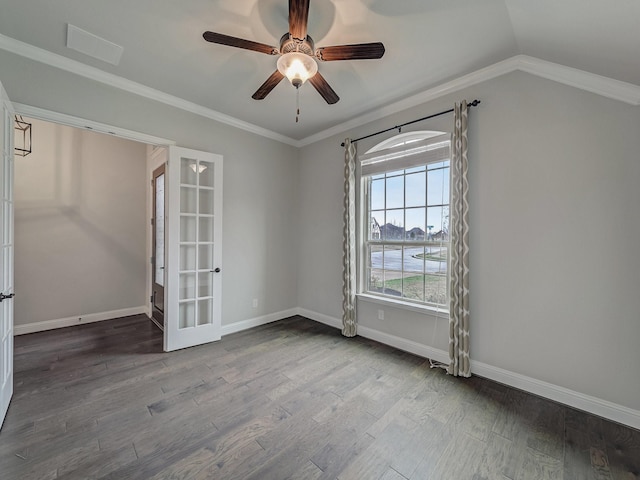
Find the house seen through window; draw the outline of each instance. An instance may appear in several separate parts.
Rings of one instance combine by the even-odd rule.
[[[414,132],[395,137],[375,147],[361,157],[361,169],[364,191],[364,210],[367,221],[364,234],[363,293],[416,303],[439,308],[448,308],[449,205],[450,201],[450,135],[439,132]]]

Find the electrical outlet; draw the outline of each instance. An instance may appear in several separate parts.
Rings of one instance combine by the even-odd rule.
[[[258,299],[256,298],[254,298],[252,302],[252,306],[253,308],[257,308],[258,306]]]
[[[380,320],[384,320],[384,310],[380,309],[378,311],[378,319]]]

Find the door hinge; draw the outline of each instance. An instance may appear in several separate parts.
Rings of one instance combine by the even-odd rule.
[[[153,227],[154,223],[154,218],[151,218],[150,221],[150,222]]]
[[[150,258],[150,262],[153,266],[154,262],[154,258],[152,255]]]
[[[151,295],[150,298],[150,303],[153,303],[153,295]]]

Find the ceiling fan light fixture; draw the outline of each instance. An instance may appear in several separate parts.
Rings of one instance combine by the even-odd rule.
[[[299,52],[290,52],[282,55],[277,62],[277,70],[283,75],[297,88],[303,84],[317,73],[318,69],[316,61],[309,55]]]

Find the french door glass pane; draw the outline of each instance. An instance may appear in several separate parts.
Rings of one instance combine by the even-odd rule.
[[[196,270],[196,249],[195,245],[180,245],[180,271],[191,270]]]
[[[198,245],[198,269],[201,270],[208,269],[206,270],[211,270],[215,267],[213,265],[214,261],[213,248],[213,244],[207,244],[203,245]]]
[[[211,297],[213,293],[213,273],[209,272],[198,273],[198,297],[202,298],[203,297]]]
[[[180,242],[196,242],[196,216],[182,216],[180,219]]]
[[[213,242],[214,225],[214,217],[207,217],[199,216],[199,227],[198,242]]]
[[[215,173],[214,170],[215,164],[208,162],[200,162],[198,167],[199,171],[198,179],[200,187],[206,187],[213,188],[214,186]]]
[[[197,213],[197,198],[196,196],[197,192],[195,187],[182,186],[180,190],[180,209],[181,213],[193,214]]]
[[[197,325],[206,325],[212,323],[213,316],[212,311],[212,299],[204,299],[198,301],[198,312]]]
[[[195,297],[196,283],[196,275],[189,273],[180,274],[180,283],[179,298],[180,300],[191,299]]]
[[[198,193],[199,197],[199,214],[213,215],[214,211],[214,191],[205,189],[199,189]]]
[[[181,158],[180,177],[180,183],[188,185],[196,185],[197,181],[197,163],[195,159]]]
[[[179,328],[189,328],[195,326],[195,301],[186,302],[180,303],[179,308]]]

